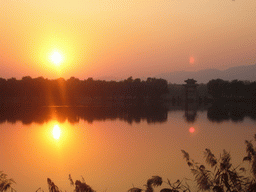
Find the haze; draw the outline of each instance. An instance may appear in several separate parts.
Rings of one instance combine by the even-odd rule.
[[[62,77],[67,78],[73,76],[83,79],[90,77],[96,78],[111,76],[125,78],[130,77],[152,76],[162,73],[184,70],[194,71],[211,68],[224,69],[235,66],[255,64],[256,30],[256,1],[252,0],[167,0],[142,0],[138,1],[132,0],[107,0],[103,1],[97,0],[92,1],[86,0],[1,0],[0,13],[0,77],[7,78],[15,77],[20,79],[24,76],[52,78]],[[54,65],[50,59],[50,55],[56,51],[62,53],[63,60],[60,66]]]

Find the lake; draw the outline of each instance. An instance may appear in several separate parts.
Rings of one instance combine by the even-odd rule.
[[[143,188],[149,178],[156,175],[160,176],[166,181],[174,182],[178,179],[193,178],[181,152],[182,149],[188,152],[193,159],[201,163],[205,163],[203,152],[208,147],[218,158],[225,148],[231,154],[233,165],[239,165],[245,155],[245,140],[252,140],[256,130],[255,114],[242,110],[241,106],[230,109],[221,106],[205,107],[199,107],[195,105],[187,106],[170,106],[166,109],[161,107],[139,108],[93,108],[79,107],[75,108],[67,107],[48,107],[36,109],[23,109],[11,108],[1,109],[0,124],[0,169],[17,182],[13,187],[18,191],[34,192],[41,187],[41,191],[48,191],[47,178],[51,179],[61,190],[74,191],[68,179],[69,173],[75,181],[84,179],[87,184],[97,191],[120,192],[135,187]],[[157,187],[155,191],[160,191],[161,188],[168,187],[165,182],[161,187]]]

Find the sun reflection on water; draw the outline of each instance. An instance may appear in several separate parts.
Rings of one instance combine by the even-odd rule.
[[[61,130],[59,126],[60,125],[55,124],[57,125],[54,125],[52,132],[53,138],[57,140],[59,139],[61,134]]]
[[[195,132],[195,128],[194,127],[190,127],[189,130],[190,133],[194,133]]]

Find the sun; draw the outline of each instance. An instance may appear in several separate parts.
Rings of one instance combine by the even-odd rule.
[[[53,138],[57,140],[57,138],[58,140],[61,134],[61,130],[59,126],[57,125],[56,124],[53,128],[52,132]]]
[[[63,57],[59,52],[55,51],[56,52],[53,52],[50,58],[52,62],[56,65],[60,65],[61,61],[62,63]]]

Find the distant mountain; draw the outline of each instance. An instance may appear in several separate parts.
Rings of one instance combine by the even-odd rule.
[[[250,65],[234,67],[224,70],[210,69],[202,70],[194,72],[184,71],[179,71],[167,73],[160,74],[155,76],[157,78],[161,78],[166,79],[169,83],[183,84],[185,79],[192,78],[198,81],[196,82],[199,83],[208,83],[210,80],[219,78],[225,80],[231,81],[237,79],[237,80],[241,80],[256,81],[256,64],[254,65]]]
[[[121,79],[122,78],[118,78],[113,76],[103,76],[99,77],[96,77],[95,80],[99,80],[112,81],[120,81]]]

